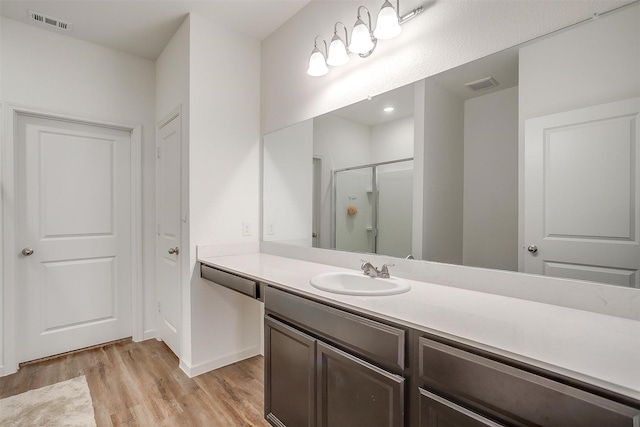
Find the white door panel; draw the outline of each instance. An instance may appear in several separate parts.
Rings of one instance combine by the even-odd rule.
[[[19,361],[31,360],[131,336],[132,329],[131,314],[131,135],[128,131],[44,118],[19,115],[17,124],[18,158],[18,219],[17,243],[34,251],[30,256],[19,255],[17,276],[18,290],[19,341],[18,352]]]
[[[180,273],[181,199],[181,118],[180,114],[158,130],[157,193],[157,214],[158,220],[156,261],[157,265],[157,292],[159,316],[158,335],[176,354],[180,356]],[[171,248],[173,253],[168,252]]]
[[[525,255],[525,272],[609,283],[623,286],[640,287],[640,239],[638,233],[640,226],[640,146],[639,129],[640,99],[633,99],[527,120],[525,124],[525,244],[537,246],[538,252]]]

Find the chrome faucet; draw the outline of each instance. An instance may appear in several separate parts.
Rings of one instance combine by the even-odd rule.
[[[363,269],[364,274],[370,277],[390,278],[390,274],[388,268],[388,267],[396,265],[394,264],[383,264],[382,268],[379,270],[368,261],[360,260],[364,263],[361,266],[362,271]]]
[[[362,271],[363,270],[364,274],[370,277],[377,277],[380,275],[380,271],[374,266],[371,263],[367,261],[362,260],[363,264],[361,266]]]
[[[388,267],[393,266],[395,266],[395,264],[383,264],[379,274],[379,277],[384,278],[390,278],[390,274],[388,268]]]

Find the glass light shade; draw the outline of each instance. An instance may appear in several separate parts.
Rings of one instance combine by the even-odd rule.
[[[358,19],[355,24],[352,32],[350,45],[349,46],[349,50],[354,53],[359,54],[364,54],[370,51],[374,48],[374,44],[371,38],[369,30],[362,20]]]
[[[376,27],[374,31],[374,36],[378,39],[386,40],[394,38],[401,33],[401,27],[395,10],[389,1],[385,1],[378,15]]]
[[[312,52],[309,62],[309,67],[307,71],[308,75],[316,77],[317,76],[323,76],[327,74],[329,70],[327,66],[325,58],[323,54],[316,47]]]
[[[329,47],[328,57],[326,61],[328,65],[333,66],[340,66],[348,63],[350,59],[348,55],[346,47],[344,43],[341,38],[336,35],[335,34]]]

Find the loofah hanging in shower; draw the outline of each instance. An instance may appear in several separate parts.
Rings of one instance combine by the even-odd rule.
[[[347,211],[348,215],[352,216],[357,214],[358,212],[358,208],[352,203],[358,198],[355,196],[348,196],[349,202],[349,206],[348,204]]]

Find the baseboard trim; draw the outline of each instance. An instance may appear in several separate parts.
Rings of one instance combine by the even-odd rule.
[[[179,367],[185,374],[191,378],[216,369],[229,365],[254,356],[262,354],[261,353],[259,345],[221,358],[214,359],[197,365],[192,366],[186,362],[180,359]]]
[[[142,341],[144,341],[149,340],[147,339],[157,338],[157,330],[155,329],[151,329],[153,330],[148,330],[143,333],[143,337]]]

